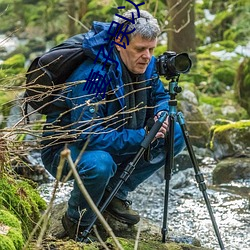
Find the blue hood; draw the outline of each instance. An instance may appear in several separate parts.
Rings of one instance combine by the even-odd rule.
[[[113,38],[112,36],[108,34],[108,33],[111,23],[107,23],[94,21],[91,30],[85,34],[85,38],[82,45],[88,56],[89,56],[94,59],[98,53],[102,45],[105,45],[105,53],[108,54],[108,50],[106,50],[111,48],[111,42]],[[99,56],[100,60],[103,60],[104,58],[102,53],[100,53]],[[112,33],[113,29],[113,26],[110,33]]]

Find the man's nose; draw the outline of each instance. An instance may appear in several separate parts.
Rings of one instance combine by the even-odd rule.
[[[142,56],[144,59],[150,59],[151,58],[151,54],[148,48],[147,50],[145,50]]]

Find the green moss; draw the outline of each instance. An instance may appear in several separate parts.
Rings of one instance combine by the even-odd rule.
[[[15,246],[12,240],[6,235],[1,235],[0,233],[0,249],[7,250],[16,250]]]
[[[0,209],[0,221],[6,225],[17,229],[20,230],[21,230],[21,224],[20,222],[16,217],[6,210]]]
[[[12,67],[19,68],[23,68],[25,63],[25,58],[23,54],[17,54],[13,56],[4,61],[4,64],[3,62],[2,67],[3,71],[4,69],[8,69]]]
[[[223,102],[224,104],[224,100],[223,97],[219,96],[218,97],[214,97],[207,95],[201,95],[199,98],[199,100],[200,104],[204,103],[209,104],[215,107],[220,107],[221,109]]]
[[[245,58],[245,59],[240,65],[237,71],[237,76],[235,79],[235,95],[238,100],[238,101],[242,107],[244,107],[247,111],[250,116],[250,104],[249,100],[250,88],[250,60],[249,58]]]
[[[222,40],[224,41],[220,41],[219,44],[222,48],[223,47],[226,51],[230,52],[234,51],[237,45],[234,40]]]
[[[205,104],[211,105],[213,108],[211,113],[207,115],[207,118],[213,121],[220,118],[223,119],[227,119],[233,121],[237,121],[242,120],[250,118],[249,117],[246,110],[242,107],[240,105],[237,101],[232,91],[226,91],[226,92],[220,95],[215,95],[211,96],[206,93],[202,93],[200,92],[198,96],[199,102],[200,105]],[[226,109],[223,109],[228,106],[234,108],[230,113],[230,108],[226,114],[225,113]]]
[[[216,79],[222,83],[223,83],[229,86],[232,86],[234,82],[235,74],[235,70],[231,69],[227,67],[223,67],[219,68],[214,71],[214,76],[213,74],[214,79]]]
[[[90,246],[90,244],[85,246],[84,247],[85,250],[97,250],[100,248],[98,246],[94,246],[96,245],[92,243]]]
[[[216,119],[215,124],[216,125],[226,125],[232,123],[231,121],[223,118],[221,119]],[[215,125],[214,127],[216,127]]]
[[[31,185],[24,181],[20,180],[15,180],[7,176],[3,176],[5,177],[0,179],[0,206],[3,206],[14,214],[21,222],[23,232],[25,239],[33,229],[35,224],[40,218],[40,211],[45,209],[46,205],[45,201],[40,197],[38,193]]]
[[[228,124],[222,125],[215,125],[211,127],[210,132],[210,142],[209,146],[212,151],[214,148],[213,141],[214,143],[215,137],[223,144],[227,144],[229,148],[229,151],[231,147],[232,153],[234,145],[229,141],[230,137],[224,135],[227,135],[233,131],[234,131],[235,137],[237,140],[243,143],[246,141],[246,143],[250,141],[250,135],[249,133],[245,133],[245,131],[249,130],[250,126],[250,120],[242,120],[244,121],[233,122]]]
[[[10,227],[8,230],[8,232],[5,236],[4,234],[5,237],[0,237],[0,249],[21,249],[23,245],[24,242],[22,234],[21,224],[19,220],[12,214],[9,211],[1,209],[0,212],[0,224]],[[2,235],[0,235],[0,236],[4,236]]]
[[[160,241],[150,240],[150,238],[147,242],[147,240],[141,241],[139,239],[138,249],[141,250],[153,250],[151,249],[158,250],[193,250],[204,249],[206,248],[197,247],[193,245],[178,243],[173,242],[163,243]],[[119,238],[118,239],[124,250],[133,250],[134,248],[135,242],[133,239],[129,239]],[[113,245],[113,240],[110,238],[105,242],[110,243]]]
[[[1,64],[0,83],[1,85],[5,85],[6,84],[9,86],[18,86],[22,84],[24,82],[25,78],[25,71],[26,73],[25,66],[25,56],[22,54],[16,54],[6,60]]]
[[[227,131],[233,129],[241,130],[242,129],[249,128],[250,126],[250,121],[240,121],[238,122],[232,123],[220,126],[221,125],[215,126],[215,128],[214,133],[218,133]]]
[[[21,249],[24,244],[23,236],[22,235],[22,231],[20,230],[21,231],[16,231],[16,229],[12,228],[11,228],[7,236],[11,239],[16,249]]]

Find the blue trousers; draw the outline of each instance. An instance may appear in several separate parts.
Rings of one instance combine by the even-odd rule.
[[[99,150],[94,150],[92,151],[85,151],[82,155],[77,165],[77,170],[83,183],[96,205],[99,204],[106,189],[110,191],[116,186],[120,179],[120,176],[124,169],[130,161],[132,161],[135,155],[119,156],[112,155],[107,152]],[[126,182],[122,185],[117,194],[116,197],[125,200],[129,192],[135,190],[137,186],[143,182],[157,170],[164,166],[165,162],[166,150],[164,147],[164,139],[159,139],[153,143],[153,147],[151,150],[151,161],[145,161],[143,156],[139,161],[134,170]],[[81,219],[81,226],[87,226],[93,221],[94,214],[80,191],[76,182],[74,182],[74,186],[68,204],[68,216],[77,222],[81,216],[80,217],[80,212],[86,209],[85,213]],[[53,146],[42,151],[42,158],[45,168],[54,176],[56,176],[57,169],[59,162],[61,149],[53,150]],[[184,149],[185,143],[179,124],[175,122],[174,151],[175,156]],[[82,150],[73,143],[68,145],[71,152],[71,156],[74,162]],[[63,175],[66,175],[70,169],[68,163],[65,163],[63,171]]]

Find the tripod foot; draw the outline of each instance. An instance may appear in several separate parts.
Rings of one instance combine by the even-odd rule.
[[[166,238],[168,231],[168,229],[166,228],[162,228],[162,232],[161,230],[162,234],[162,242],[165,243],[166,242]]]

